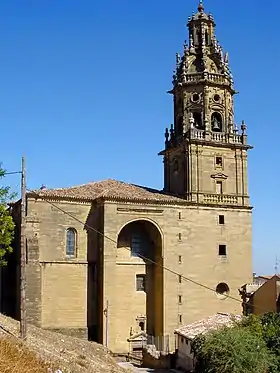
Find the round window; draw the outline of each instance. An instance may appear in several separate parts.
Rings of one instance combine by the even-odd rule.
[[[217,296],[221,299],[223,299],[227,297],[230,291],[229,286],[225,283],[219,283],[216,288],[216,292]]]
[[[220,100],[220,96],[217,94],[214,95],[214,100],[215,102],[219,102]]]
[[[200,97],[198,93],[194,93],[192,96],[192,101],[194,102],[198,102],[200,98]]]

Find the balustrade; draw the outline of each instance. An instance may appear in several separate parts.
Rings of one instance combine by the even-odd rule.
[[[229,78],[228,80],[226,76],[224,76],[224,75],[206,72],[201,73],[187,74],[186,74],[184,78],[184,81],[187,82],[196,82],[204,80],[208,80],[216,84],[230,84]]]
[[[204,196],[203,201],[206,203],[215,203],[232,204],[237,204],[238,200],[236,196],[227,195],[219,194],[204,194]]]

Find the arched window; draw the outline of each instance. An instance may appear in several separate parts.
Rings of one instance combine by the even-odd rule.
[[[201,113],[197,112],[194,112],[193,115],[194,120],[194,124],[195,128],[202,130],[203,128],[202,117]]]
[[[75,229],[73,228],[69,228],[68,230],[67,228],[66,239],[66,255],[71,257],[76,256],[76,249],[77,233]]]
[[[223,129],[222,122],[222,117],[220,113],[216,112],[214,112],[211,117],[211,125],[212,131],[218,132],[222,132],[222,127]]]

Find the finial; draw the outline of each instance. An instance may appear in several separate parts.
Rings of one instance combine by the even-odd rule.
[[[166,128],[165,132],[165,136],[166,144],[168,142],[169,138],[169,132],[168,128]]]
[[[204,12],[203,0],[200,0],[198,7],[198,11],[202,13],[203,12]]]
[[[247,128],[244,120],[242,120],[241,129],[243,135],[247,134],[246,133],[246,130]]]

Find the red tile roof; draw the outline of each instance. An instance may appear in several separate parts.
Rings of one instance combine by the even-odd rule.
[[[42,189],[31,192],[28,194],[36,197],[60,199],[81,200],[92,201],[101,198],[116,200],[152,201],[150,202],[163,203],[186,204],[186,200],[184,199],[166,194],[161,191],[145,187],[119,181],[110,179],[89,183],[83,185],[66,188],[52,189]]]

